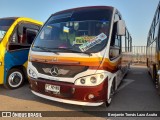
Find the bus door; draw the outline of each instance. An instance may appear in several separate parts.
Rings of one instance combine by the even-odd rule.
[[[30,46],[32,43],[40,28],[40,27],[30,23],[21,23],[17,25],[17,26],[14,30],[10,37],[7,47],[7,52],[6,50],[4,61],[5,65],[4,66],[5,70],[4,75],[4,83],[6,84],[8,82],[9,76],[13,77],[17,75],[15,74],[19,72],[17,72],[13,71],[17,69],[17,68],[22,70],[23,69],[28,66],[27,65],[28,55]],[[13,87],[16,87],[16,83],[13,83]],[[23,76],[25,76],[24,73]],[[11,86],[10,84],[9,86]]]
[[[116,67],[116,71],[113,72],[117,72],[118,70],[116,82],[118,86],[119,82],[120,84],[121,77],[123,73],[122,72],[123,68],[122,59],[121,55],[122,57],[122,54],[121,45],[122,47],[121,42],[121,36],[117,35],[117,24],[118,20],[119,20],[121,19],[119,15],[117,14],[115,14],[114,21],[112,36],[110,47],[109,57],[111,61],[115,63],[116,65],[117,63]]]

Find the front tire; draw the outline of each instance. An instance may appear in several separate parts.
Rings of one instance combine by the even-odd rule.
[[[10,70],[9,71],[7,77],[6,83],[3,85],[8,89],[15,89],[21,87],[24,83],[25,79],[24,74],[20,69],[14,68]]]
[[[110,105],[115,92],[115,80],[113,80],[110,90],[110,94],[109,97],[106,102],[106,107],[110,107],[108,106]]]

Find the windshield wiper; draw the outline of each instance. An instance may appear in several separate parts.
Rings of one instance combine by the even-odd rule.
[[[71,48],[52,48],[55,49],[68,51],[75,53],[81,53],[86,54],[90,56],[92,56],[92,54],[91,53],[78,51]]]
[[[52,51],[51,49],[44,47],[38,46],[34,46],[32,47],[38,48],[46,52],[52,52],[56,54],[59,54],[55,51]]]

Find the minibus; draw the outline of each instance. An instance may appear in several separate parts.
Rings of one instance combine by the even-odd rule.
[[[38,21],[29,18],[19,17],[8,17],[6,18],[0,18],[0,84],[3,84],[6,88],[13,89],[17,88],[23,85],[24,82],[27,78],[27,71],[26,71],[28,56],[29,49],[35,37],[40,29],[42,25],[42,23]]]
[[[131,36],[128,31],[124,21],[121,15],[117,9],[113,7],[105,6],[92,6],[86,7],[75,8],[58,12],[50,16],[38,34],[34,42],[31,47],[29,54],[27,73],[28,74],[31,91],[36,95],[50,100],[66,103],[87,106],[98,106],[104,104],[104,102],[107,107],[111,102],[113,95],[118,87],[125,74],[127,73],[130,63],[129,53],[131,52],[131,46],[132,40]],[[122,52],[122,46],[125,46],[125,50],[126,51]]]

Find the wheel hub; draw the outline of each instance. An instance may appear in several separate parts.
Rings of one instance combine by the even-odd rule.
[[[18,74],[16,74],[12,76],[11,82],[14,84],[18,84],[20,82],[21,78],[22,77],[18,76]]]
[[[9,77],[8,82],[11,87],[16,87],[20,85],[22,81],[23,77],[21,73],[19,72],[13,72]]]

